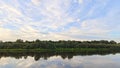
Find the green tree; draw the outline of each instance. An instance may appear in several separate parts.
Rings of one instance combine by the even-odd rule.
[[[17,39],[16,42],[19,43],[23,43],[23,40],[21,39]]]

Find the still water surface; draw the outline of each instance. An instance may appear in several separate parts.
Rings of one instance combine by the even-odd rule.
[[[44,55],[44,53],[40,54],[42,53],[39,54],[39,53],[33,55],[29,55],[28,53],[28,55],[16,53],[17,54],[9,54],[11,53],[6,54],[2,53],[4,54],[0,54],[1,55],[0,58],[0,68],[120,68],[120,55],[119,53],[115,54],[109,54],[103,55],[97,54],[93,55],[95,54],[89,55],[81,55],[79,54],[75,55],[77,54],[72,55],[72,52],[69,56],[65,54],[58,54],[56,55],[51,53],[51,54],[48,53]]]

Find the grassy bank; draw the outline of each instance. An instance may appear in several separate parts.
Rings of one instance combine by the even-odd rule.
[[[105,48],[98,48],[100,49],[92,48],[57,48],[55,49],[0,49],[0,52],[90,52],[103,51],[101,52],[108,51],[112,51],[112,50]]]

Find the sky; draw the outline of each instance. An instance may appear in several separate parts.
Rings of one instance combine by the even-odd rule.
[[[17,39],[30,40],[40,39],[41,40],[112,40],[119,41],[120,39],[120,0],[0,0],[0,40],[7,41],[13,41]]]

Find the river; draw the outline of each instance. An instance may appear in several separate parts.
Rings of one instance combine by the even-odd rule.
[[[120,68],[120,55],[119,53],[113,54],[114,53],[110,54],[87,54],[71,53],[53,53],[55,54],[51,53],[0,53],[0,68]]]

